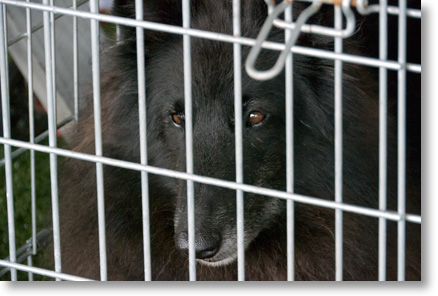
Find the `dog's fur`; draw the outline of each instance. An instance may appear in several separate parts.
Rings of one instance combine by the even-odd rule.
[[[221,42],[192,38],[194,161],[194,174],[235,181],[233,63],[233,45]],[[296,54],[294,60],[294,191],[299,194],[330,200],[334,198],[334,62]],[[182,36],[145,30],[148,164],[157,167],[185,171],[185,129],[172,124],[171,113],[184,113],[183,62]],[[345,63],[343,78],[343,198],[346,203],[378,209],[378,86],[376,76],[365,68]],[[283,73],[274,79],[262,82],[251,80],[243,70],[243,142],[245,183],[280,190],[286,189],[285,122],[285,78]],[[102,84],[102,119],[104,156],[135,162],[140,159],[137,75],[135,28],[124,28],[122,42],[103,55]],[[65,177],[62,183],[60,209],[63,272],[99,279],[99,260],[95,164],[76,160],[67,160],[64,165]],[[144,279],[140,172],[105,166],[105,209],[107,244],[108,274],[110,280],[140,280]],[[174,237],[187,230],[186,181],[149,174],[149,186],[153,280],[188,280],[188,258],[177,249],[178,240]],[[245,192],[245,263],[247,280],[286,280],[286,201]],[[232,190],[195,183],[196,232],[205,234],[218,233],[223,240],[218,253],[209,260],[198,260],[197,273],[198,280],[237,280],[236,250],[236,193]],[[334,210],[295,202],[295,279],[300,280],[333,280],[335,273],[334,230]],[[377,280],[378,245],[378,219],[344,212],[344,280]],[[192,0],[191,28],[232,34],[232,1]],[[145,1],[145,19],[175,25],[181,25],[180,0]],[[266,7],[262,0],[242,0],[242,34],[255,39],[266,16]],[[396,210],[396,184],[395,115],[389,111],[388,209]],[[420,279],[420,229],[408,224],[406,279]],[[94,154],[94,119],[90,102],[77,128],[75,151]],[[388,279],[396,279],[396,223],[388,221]],[[407,211],[419,214],[419,176],[409,178]],[[333,38],[302,34],[299,45],[333,50]],[[344,41],[345,52],[361,55],[366,52],[360,33]],[[119,16],[134,17],[133,1],[117,0],[113,12]],[[259,59],[258,68],[270,68],[279,53],[265,50]],[[249,113],[255,110],[266,114],[266,118],[258,127],[245,124]],[[326,7],[311,21],[332,26],[332,9]],[[284,42],[284,31],[274,29],[269,40]],[[243,47],[243,62],[249,51],[249,47]],[[302,4],[294,4],[296,16]],[[415,174],[415,164],[407,168]]]

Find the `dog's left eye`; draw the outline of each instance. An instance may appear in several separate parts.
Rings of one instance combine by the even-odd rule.
[[[258,111],[253,111],[249,114],[248,119],[248,123],[253,126],[256,125],[260,124],[266,117],[266,115]]]
[[[170,115],[172,116],[171,117],[174,124],[178,126],[183,126],[184,122],[184,115],[182,114],[174,113]]]

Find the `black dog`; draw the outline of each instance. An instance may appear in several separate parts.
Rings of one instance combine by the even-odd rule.
[[[235,181],[233,44],[192,38],[194,174]],[[294,54],[294,156],[295,193],[329,200],[334,200],[334,61]],[[185,172],[184,89],[182,36],[145,30],[148,140],[148,163],[153,166]],[[374,208],[378,208],[378,85],[375,73],[366,68],[345,63],[343,78],[343,134],[344,154],[343,198],[346,203]],[[250,79],[243,70],[243,119],[244,183],[281,190],[286,189],[285,122],[285,78],[283,73],[274,79],[261,82]],[[140,159],[135,28],[124,28],[122,42],[102,58],[105,65],[102,78],[102,116],[104,156],[136,162]],[[61,232],[63,272],[99,279],[99,264],[95,164],[69,159],[63,168],[67,175],[62,183],[61,210]],[[104,166],[108,272],[109,280],[140,280],[144,279],[140,172]],[[199,280],[237,280],[236,253],[236,193],[232,190],[195,183],[197,274]],[[186,181],[149,174],[153,280],[188,280]],[[286,202],[280,199],[245,193],[245,212],[246,280],[286,280]],[[295,203],[295,278],[299,280],[333,280],[335,272],[334,229],[334,210]],[[378,240],[377,219],[354,214],[344,213],[344,280],[377,280]],[[191,0],[192,28],[232,34],[232,1]],[[145,20],[182,26],[180,0],[145,1]],[[268,13],[263,0],[243,0],[242,5],[242,34],[255,39]],[[408,225],[407,254],[407,279],[421,279],[420,227]],[[395,114],[389,112],[388,209],[396,210],[396,191]],[[94,154],[94,133],[92,108],[85,108],[78,129],[76,151]],[[396,223],[388,221],[388,279],[396,279]],[[407,211],[411,213],[419,213],[420,200],[419,177],[409,178]],[[298,45],[333,50],[333,38],[302,34]],[[356,34],[344,42],[345,52],[360,55],[368,53],[364,43],[366,36]],[[133,18],[135,10],[133,1],[117,0],[113,14]],[[333,8],[325,7],[311,21],[319,24],[333,25]],[[278,52],[262,51],[257,68],[268,68],[275,62]],[[273,30],[268,39],[284,43],[284,30]],[[304,4],[294,4],[295,18]],[[243,47],[243,63],[251,48]],[[415,171],[415,161],[410,161],[408,171]]]

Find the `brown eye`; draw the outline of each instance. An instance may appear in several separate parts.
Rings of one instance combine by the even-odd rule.
[[[171,115],[172,119],[175,125],[176,124],[178,126],[182,126],[184,121],[184,115],[175,113]]]
[[[258,111],[254,111],[250,113],[249,116],[248,120],[249,124],[254,125],[260,124],[266,117],[265,115]]]

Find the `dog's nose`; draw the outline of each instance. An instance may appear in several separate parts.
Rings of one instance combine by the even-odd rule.
[[[211,232],[213,233],[203,233],[197,232],[195,238],[195,243],[196,259],[205,259],[213,257],[219,250],[221,242],[221,236],[217,233]],[[189,251],[188,242],[188,232],[182,232],[175,235],[175,240],[176,246],[179,250],[187,255]]]

